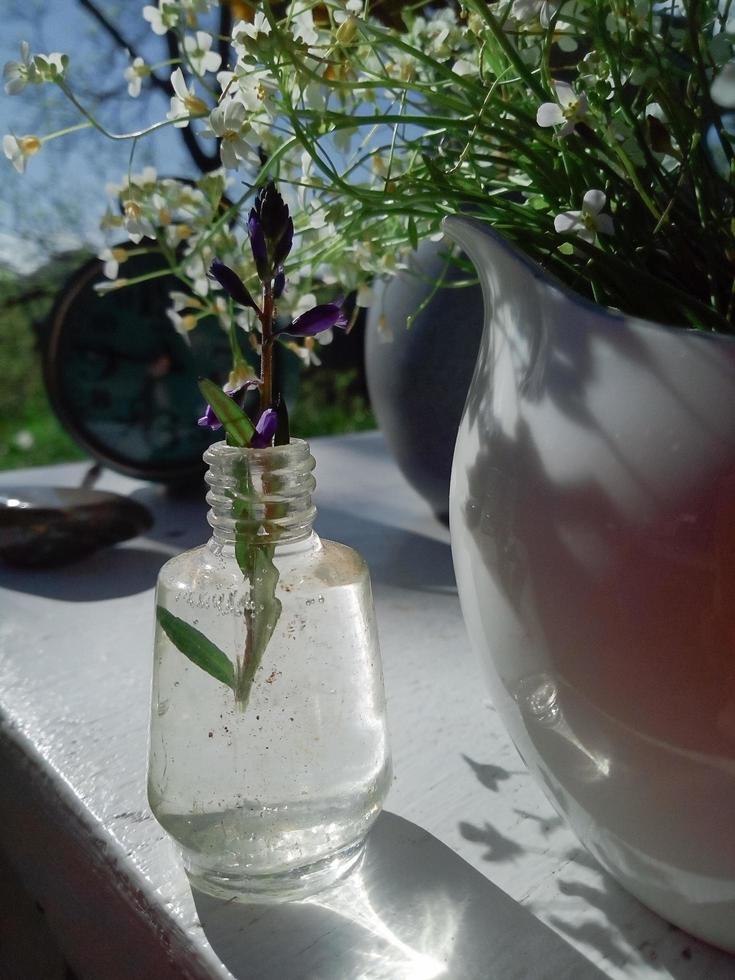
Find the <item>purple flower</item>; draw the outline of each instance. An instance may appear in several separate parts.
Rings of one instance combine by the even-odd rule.
[[[250,441],[250,447],[259,449],[266,448],[270,446],[278,424],[278,413],[273,409],[266,409],[261,415],[255,427],[255,433]]]
[[[258,308],[249,292],[242,281],[236,273],[216,257],[212,262],[208,273],[209,277],[215,279],[235,302],[243,306],[249,307],[259,312]]]
[[[294,227],[288,208],[272,180],[258,190],[248,221],[248,227],[253,255],[261,282],[265,282],[283,262],[290,252],[293,243]]]
[[[198,420],[197,424],[201,427],[206,427],[214,431],[222,428],[222,424],[217,417],[212,408],[211,405],[207,404],[203,415]]]
[[[254,209],[261,221],[266,238],[272,243],[280,241],[290,220],[289,210],[275,184],[273,180],[269,180],[258,192],[255,201]]]
[[[251,250],[259,278],[263,281],[267,280],[270,276],[270,265],[268,257],[268,249],[262,225],[259,217],[254,209],[252,209],[248,219],[248,231],[250,240]]]
[[[280,267],[276,273],[273,282],[273,295],[274,299],[280,298],[285,288],[286,280],[284,270]]]
[[[348,324],[348,319],[338,303],[328,303],[319,305],[307,311],[295,319],[290,326],[281,332],[294,336],[313,336],[323,331],[334,327],[345,328]]]

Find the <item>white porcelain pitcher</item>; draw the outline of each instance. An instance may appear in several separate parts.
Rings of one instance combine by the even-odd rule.
[[[632,894],[674,923],[723,948],[735,949],[735,339],[633,319],[601,308],[565,290],[479,220],[450,217],[444,229],[475,262],[485,298],[486,325],[454,455],[450,504],[452,545],[461,603],[471,639],[485,666],[494,702],[526,764],[586,847]]]

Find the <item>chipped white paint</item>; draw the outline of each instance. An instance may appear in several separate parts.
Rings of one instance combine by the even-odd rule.
[[[4,777],[0,800],[1,842],[32,894],[40,899],[68,959],[81,977],[308,977],[314,980],[365,978],[605,977],[635,979],[718,980],[735,976],[735,959],[688,937],[636,903],[587,857],[527,775],[486,697],[479,671],[469,651],[453,582],[447,532],[401,479],[377,434],[316,440],[318,531],[360,549],[371,565],[385,669],[396,777],[387,805],[392,814],[380,819],[361,874],[327,897],[297,906],[232,906],[192,894],[173,849],[147,810],[144,779],[151,656],[152,586],[162,560],[206,537],[203,502],[169,497],[163,490],[106,473],[99,487],[132,494],[153,508],[157,522],[149,535],[62,569],[42,573],[0,569],[0,756]],[[77,485],[85,469],[77,464],[2,475],[2,483]]]

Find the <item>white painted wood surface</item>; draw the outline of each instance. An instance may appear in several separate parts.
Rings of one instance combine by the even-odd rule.
[[[593,978],[716,980],[735,977],[735,958],[698,942],[641,907],[585,854],[528,776],[488,700],[464,631],[453,579],[447,532],[400,477],[377,433],[315,440],[320,534],[358,547],[371,565],[388,695],[396,778],[384,814],[372,834],[363,870],[329,894],[288,906],[242,906],[192,894],[173,848],[148,811],[144,791],[154,583],[158,567],[169,556],[207,538],[203,498],[176,499],[159,488],[105,472],[98,487],[134,495],[153,509],[156,524],[148,535],[53,572],[0,569],[0,826],[0,842],[30,892],[44,905],[50,925],[79,978],[264,978],[326,980],[469,978]],[[76,464],[1,474],[0,484],[79,485],[86,467]]]

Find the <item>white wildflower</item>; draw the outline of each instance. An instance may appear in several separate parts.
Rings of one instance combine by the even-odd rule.
[[[193,83],[188,89],[181,68],[176,68],[171,76],[171,83],[175,93],[170,102],[170,110],[167,114],[167,119],[173,120],[175,128],[184,128],[189,125],[190,118],[206,115],[209,110],[205,102],[196,95]]]
[[[5,82],[5,92],[9,95],[15,95],[22,91],[28,83],[32,84],[38,82],[33,58],[30,53],[30,46],[27,41],[22,41],[20,45],[21,62],[8,61],[4,66],[3,75]]]
[[[172,309],[176,312],[191,308],[196,309],[201,309],[203,305],[199,299],[189,294],[179,291],[173,290],[168,294],[172,304]]]
[[[184,38],[184,50],[187,58],[195,74],[201,76],[208,72],[216,72],[220,67],[222,59],[218,53],[211,50],[213,40],[211,35],[203,31],[197,31],[195,35],[187,34]]]
[[[129,198],[122,202],[124,218],[124,223],[130,239],[134,244],[138,244],[144,237],[155,238],[155,231],[148,217],[145,215],[141,206],[136,200]]]
[[[67,56],[57,52],[48,54],[36,55],[33,59],[34,78],[30,79],[36,83],[55,81],[63,76],[68,60]]]
[[[20,173],[24,172],[28,159],[40,150],[42,143],[38,137],[32,135],[28,135],[21,137],[17,137],[8,134],[3,137],[3,150],[5,155],[10,161],[16,170]]]
[[[103,273],[107,279],[116,279],[118,276],[119,266],[127,260],[128,256],[128,250],[119,247],[107,248],[98,253],[98,259],[103,262]]]
[[[303,10],[293,16],[291,22],[290,29],[295,40],[300,40],[309,47],[317,44],[319,40],[319,34],[315,27],[311,10]]]
[[[521,24],[538,23],[546,29],[549,25],[552,17],[560,5],[561,0],[513,0],[510,12],[510,18]]]
[[[150,69],[145,63],[143,57],[135,57],[131,65],[124,70],[124,77],[128,84],[127,89],[129,95],[134,98],[138,97],[141,91],[143,78],[150,74]]]
[[[166,315],[176,331],[188,342],[190,342],[188,335],[196,326],[198,321],[194,314],[188,313],[183,315],[170,306],[166,311]]]
[[[607,199],[604,191],[593,189],[585,192],[581,211],[568,211],[558,214],[554,220],[554,226],[556,231],[561,234],[573,234],[586,242],[593,243],[598,233],[607,234],[613,234],[614,226],[612,217],[608,214],[601,213]]]
[[[229,99],[224,103],[220,104],[209,115],[209,127],[202,135],[220,139],[220,154],[223,166],[229,169],[237,169],[240,162],[246,162],[253,158],[253,149],[245,140],[245,134],[251,129],[247,120],[247,109],[245,105],[233,99]]]
[[[28,42],[22,41],[20,45],[21,61],[9,61],[4,65],[3,72],[6,94],[13,95],[20,93],[28,84],[39,84],[49,81],[55,81],[63,76],[68,60],[67,56],[57,52],[41,55],[32,56]]]
[[[586,118],[588,105],[586,96],[582,94],[577,94],[572,86],[565,82],[555,81],[554,85],[557,103],[547,102],[538,107],[536,121],[539,126],[546,127],[561,125],[556,135],[562,138],[574,132],[576,125]]]
[[[463,58],[456,60],[452,69],[454,73],[462,77],[473,75],[479,75],[479,68],[477,63]]]
[[[265,14],[258,10],[250,23],[242,20],[236,23],[232,31],[232,39],[234,45],[242,45],[247,43],[247,39],[252,40],[256,40],[261,35],[266,36],[271,33],[271,26]]]
[[[302,345],[294,341],[290,341],[284,342],[284,346],[286,347],[299,357],[305,367],[314,366],[319,366],[321,361],[315,352],[315,338],[311,337],[306,337]]]
[[[143,8],[142,15],[145,20],[150,23],[152,31],[156,34],[162,36],[178,25],[181,12],[179,4],[170,0],[159,0],[158,6],[147,5]]]

